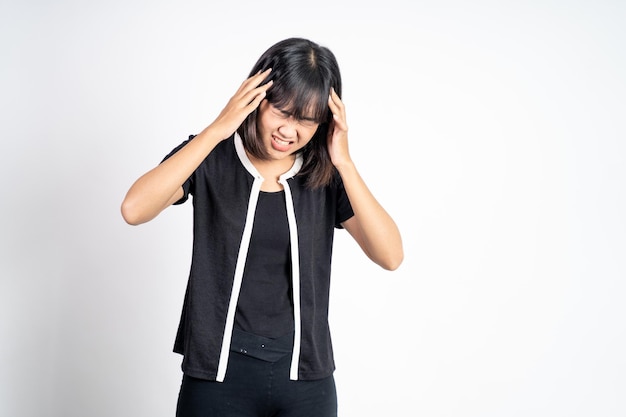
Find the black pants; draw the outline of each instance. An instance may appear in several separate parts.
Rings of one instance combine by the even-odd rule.
[[[337,417],[337,398],[334,379],[332,375],[324,379],[312,381],[289,381],[289,370],[291,355],[287,355],[276,362],[269,362],[231,351],[226,377],[223,383],[183,376],[178,402],[177,417]]]

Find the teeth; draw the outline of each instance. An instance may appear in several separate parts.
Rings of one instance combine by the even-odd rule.
[[[283,145],[287,145],[291,142],[285,141],[284,141],[275,137],[274,136],[274,140],[279,144]]]

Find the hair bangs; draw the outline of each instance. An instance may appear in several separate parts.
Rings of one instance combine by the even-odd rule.
[[[298,120],[307,120],[322,124],[328,122],[330,117],[330,110],[328,106],[328,96],[330,92],[330,84],[322,79],[314,73],[303,74],[291,73],[289,76],[275,77],[274,85],[268,90],[267,99],[273,106],[287,113]]]

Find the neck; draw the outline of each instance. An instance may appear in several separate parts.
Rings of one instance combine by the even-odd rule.
[[[266,173],[277,176],[276,178],[290,170],[293,167],[296,157],[295,155],[290,155],[287,157],[279,160],[273,159],[265,160],[257,158],[246,151],[247,156],[254,166],[261,174]]]
[[[295,161],[295,155],[290,155],[289,157],[279,160],[265,160],[259,159],[246,152],[249,159],[257,170],[265,180],[261,188],[264,191],[278,191],[283,189],[282,185],[278,183],[279,177],[291,169]]]

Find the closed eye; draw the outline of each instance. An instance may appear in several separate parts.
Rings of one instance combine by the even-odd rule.
[[[272,107],[272,112],[275,116],[280,118],[283,119],[288,119],[291,117],[291,113]]]
[[[313,127],[317,125],[318,123],[318,122],[312,119],[301,119],[297,121],[301,125],[307,127]]]
[[[314,127],[320,123],[313,118],[300,118],[295,121],[302,126],[309,127]],[[276,108],[272,106],[272,110],[275,115],[283,119],[288,119],[294,116],[291,113],[287,111]]]

